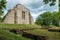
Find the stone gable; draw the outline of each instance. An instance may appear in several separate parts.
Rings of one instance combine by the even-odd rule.
[[[24,6],[20,4],[18,4],[12,9],[8,10],[8,12],[4,17],[2,22],[4,23],[13,24],[33,24],[34,23],[31,15],[29,10]]]

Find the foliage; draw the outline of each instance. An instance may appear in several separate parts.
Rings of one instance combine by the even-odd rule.
[[[36,24],[38,24],[41,25],[39,24],[44,25],[50,25],[50,24],[52,20],[52,16],[50,12],[46,12],[42,14],[41,14],[37,17]]]
[[[55,14],[53,16],[52,23],[53,25],[60,26],[60,18],[59,20],[60,16],[60,3],[59,3],[58,4],[59,8],[59,12],[56,13],[55,11]],[[46,4],[50,3],[50,6],[54,6],[56,4],[56,0],[43,0],[44,4]],[[60,2],[60,0],[57,1],[59,1]]]
[[[54,6],[55,5],[57,0],[43,0],[44,4],[46,4],[50,3],[50,6]],[[59,2],[58,4],[59,8],[59,12],[60,10],[60,0],[58,0]]]
[[[52,24],[52,25],[59,26],[60,26],[60,12],[46,12],[44,13],[39,15],[37,18],[35,23],[39,25],[48,25],[48,26]]]
[[[6,8],[6,0],[0,0],[0,22],[1,20],[1,16],[2,16],[4,11],[2,10]]]
[[[56,5],[55,4],[56,0],[43,0],[44,3],[47,4],[50,2],[50,6]]]
[[[53,16],[52,23],[53,25],[60,26],[60,12],[55,12]]]

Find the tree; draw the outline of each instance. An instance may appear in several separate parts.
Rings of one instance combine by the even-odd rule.
[[[44,3],[47,4],[50,2],[50,6],[54,6],[56,4],[56,0],[43,0]],[[58,5],[59,3],[59,12],[60,10],[60,0],[59,1]]]
[[[59,27],[60,25],[60,12],[46,12],[44,13],[39,15],[37,18],[35,23],[39,25],[45,25],[49,26],[50,25],[54,25]]]
[[[0,0],[0,22],[1,20],[1,16],[2,16],[4,11],[2,10],[6,8],[6,0]]]
[[[51,24],[52,20],[52,13],[48,12],[46,12],[44,13],[39,15],[37,18],[35,23],[39,25],[48,25],[49,26]]]
[[[60,15],[60,0],[58,0],[59,2],[58,4],[59,8],[59,12],[58,12],[54,15],[53,22],[54,25],[60,26],[60,21],[59,16],[60,18],[59,14]],[[54,6],[55,5],[57,0],[43,0],[44,3],[46,4],[50,3],[50,6]]]
[[[60,12],[55,12],[53,16],[53,17],[52,21],[53,19],[52,24],[56,26],[60,26]]]

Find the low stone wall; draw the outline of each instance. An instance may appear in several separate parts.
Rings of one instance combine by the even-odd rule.
[[[23,32],[22,36],[25,37],[30,38],[34,40],[47,40],[45,36],[39,35],[32,34],[25,32]]]
[[[45,36],[32,34],[30,33],[25,32],[22,30],[16,30],[14,29],[9,31],[12,32],[16,34],[22,34],[23,37],[29,38],[33,40],[47,40]]]
[[[48,31],[55,32],[60,32],[60,29],[48,29]]]

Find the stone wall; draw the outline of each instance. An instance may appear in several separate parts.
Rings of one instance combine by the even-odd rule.
[[[9,11],[6,15],[8,16],[3,16],[6,18],[3,19],[3,23],[9,23],[14,24],[14,10],[9,10]]]
[[[20,24],[33,24],[33,20],[30,13],[28,9],[21,5],[17,4],[14,8],[14,11],[13,9],[8,12],[3,21],[4,23],[8,23],[15,24],[13,23]],[[22,12],[26,13],[25,14],[25,19],[22,19],[22,15],[23,17]]]

